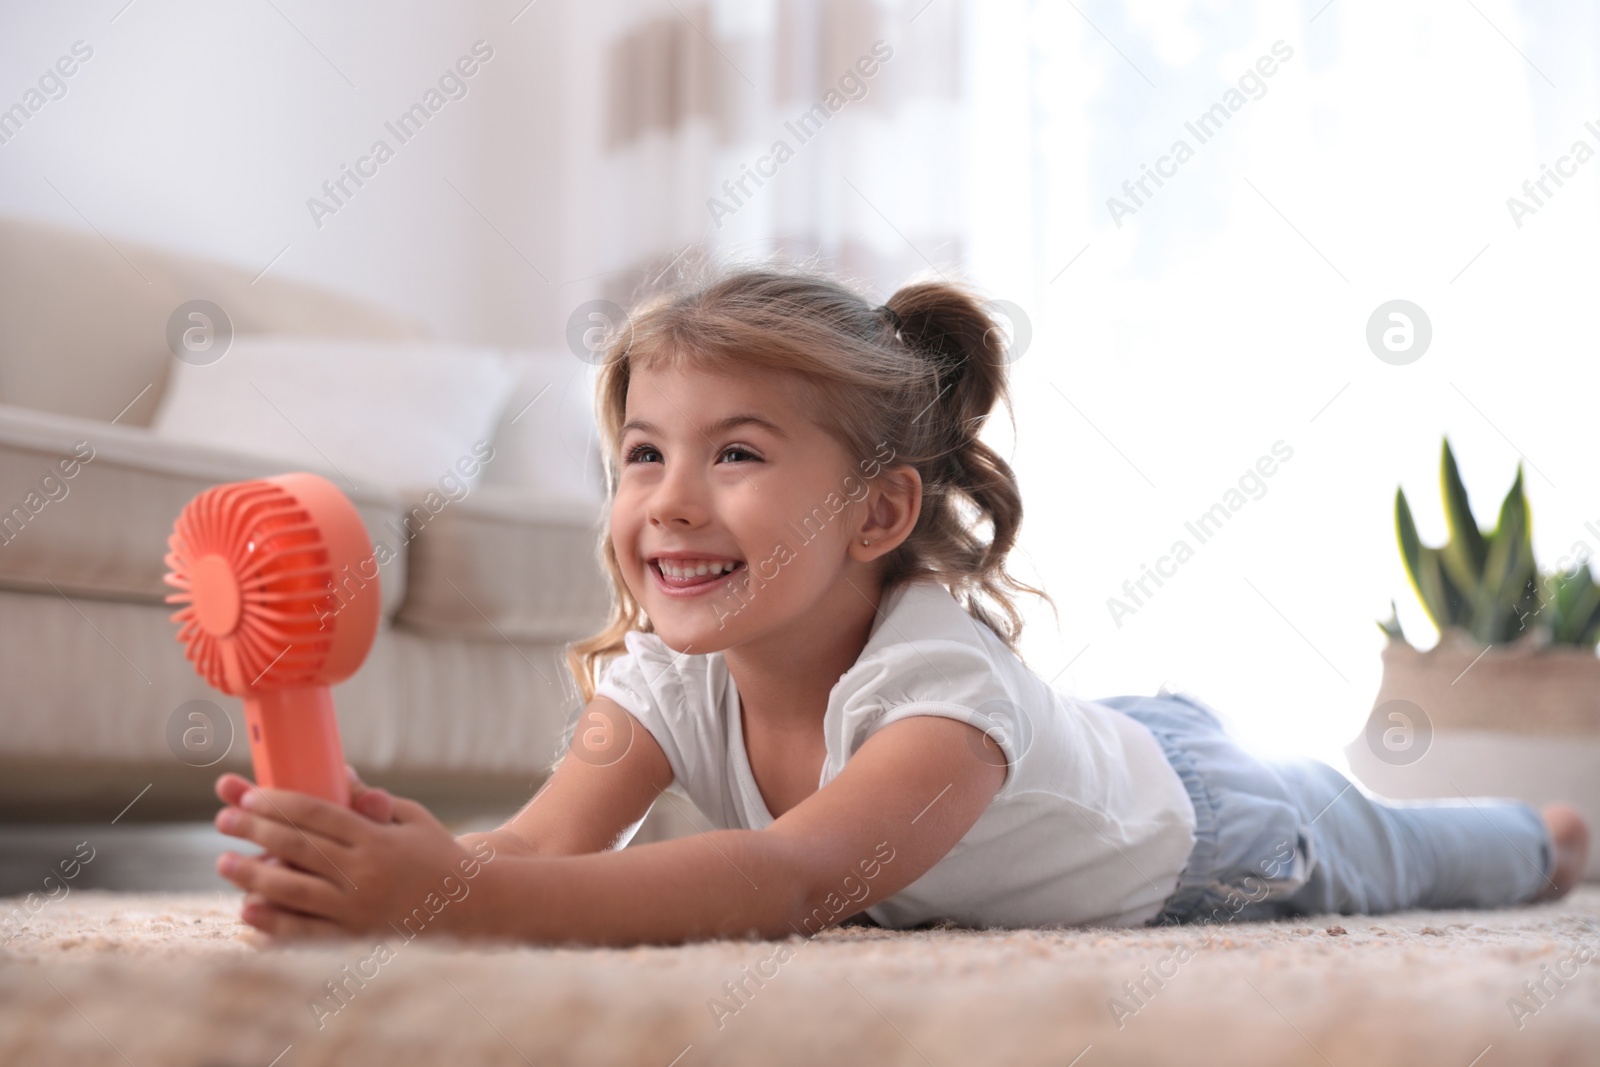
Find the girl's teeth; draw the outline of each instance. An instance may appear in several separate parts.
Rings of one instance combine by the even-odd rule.
[[[718,575],[725,572],[731,572],[738,564],[733,561],[695,561],[691,563],[677,564],[662,560],[658,562],[662,573],[670,577],[681,579],[709,575]]]

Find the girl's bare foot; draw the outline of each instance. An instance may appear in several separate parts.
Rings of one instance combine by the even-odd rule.
[[[1554,869],[1549,879],[1532,899],[1533,902],[1556,900],[1566,895],[1582,878],[1587,864],[1589,849],[1589,828],[1580,811],[1571,805],[1557,802],[1546,805],[1540,810],[1550,833],[1555,853]]]

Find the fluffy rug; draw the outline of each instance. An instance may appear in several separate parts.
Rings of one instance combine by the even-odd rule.
[[[477,949],[396,937],[381,955],[372,942],[265,951],[252,945],[232,895],[74,893],[29,915],[21,898],[0,900],[0,1063],[289,1067],[367,1064],[632,1064],[679,1067],[701,1064],[1050,1064],[1056,1067],[1168,1062],[1291,1065],[1443,1064],[1460,1067],[1600,1063],[1600,886],[1587,885],[1561,903],[1485,912],[1425,912],[1157,930],[1058,929],[1015,932],[832,930],[810,941],[730,942],[631,950]]]

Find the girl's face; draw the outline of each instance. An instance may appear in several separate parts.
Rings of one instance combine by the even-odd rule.
[[[667,646],[684,653],[706,654],[787,630],[806,619],[864,565],[851,560],[852,532],[863,516],[868,485],[862,471],[875,471],[804,415],[790,377],[767,372],[726,376],[683,366],[675,368],[636,368],[630,379],[618,460],[620,473],[611,513],[611,540],[625,581]]]

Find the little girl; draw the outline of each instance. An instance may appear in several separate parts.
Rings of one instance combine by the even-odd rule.
[[[1019,660],[1017,594],[1041,595],[1006,572],[1023,509],[1011,467],[978,438],[983,422],[1006,396],[1004,336],[973,295],[946,283],[909,284],[878,308],[831,279],[764,268],[737,271],[639,308],[600,372],[598,414],[610,461],[610,518],[600,552],[615,595],[609,626],[568,653],[585,705],[566,756],[527,806],[497,831],[455,838],[418,804],[359,786],[354,810],[223,775],[218,827],[266,847],[267,857],[222,856],[218,869],[248,893],[242,918],[274,937],[430,928],[460,935],[613,944],[813,933],[849,919],[900,929],[948,919],[965,926],[1128,925],[1518,904],[1559,898],[1582,876],[1589,832],[1575,808],[1502,799],[1385,803],[1314,760],[1265,764],[1234,743],[1206,704],[1178,692],[1084,700],[1057,693]],[[622,849],[648,811],[675,782],[714,825],[703,834]]]

